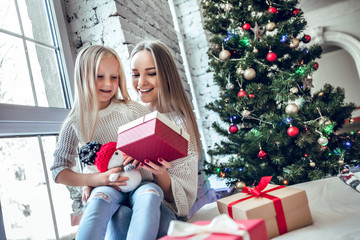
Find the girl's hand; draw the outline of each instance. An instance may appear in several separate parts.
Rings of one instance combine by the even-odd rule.
[[[164,174],[168,175],[168,174],[167,170],[172,167],[171,163],[170,163],[166,161],[162,158],[159,158],[158,161],[161,165],[158,165],[147,159],[144,160],[144,163],[140,163],[138,168],[140,167],[144,169],[153,173],[154,175],[159,176],[164,175]]]
[[[126,181],[130,178],[121,176],[119,177],[114,181],[110,181],[109,177],[110,177],[111,174],[116,173],[121,171],[123,169],[120,167],[116,167],[118,168],[113,168],[108,170],[108,171],[102,173],[98,173],[94,174],[95,177],[94,182],[95,180],[95,184],[90,186],[110,186],[115,188],[119,190],[121,187],[126,185]]]
[[[138,166],[140,162],[129,156],[125,153],[122,153],[123,155],[124,160],[123,165],[125,166],[129,164],[131,164],[137,167]]]
[[[83,188],[82,186],[82,201],[83,205],[85,205],[90,195],[93,188],[88,186],[84,186]]]

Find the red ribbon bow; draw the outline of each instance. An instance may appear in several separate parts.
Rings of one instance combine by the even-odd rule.
[[[270,182],[272,178],[272,176],[265,176],[267,177],[262,177],[258,185],[254,188],[247,187],[243,188],[243,193],[248,193],[254,196],[255,197],[259,197],[263,194],[262,192]]]
[[[233,218],[232,207],[234,205],[238,203],[249,199],[255,197],[263,197],[273,201],[276,214],[277,221],[279,232],[280,235],[286,233],[287,231],[287,226],[284,212],[282,204],[280,198],[267,194],[269,192],[283,188],[285,187],[283,186],[278,186],[269,190],[263,191],[270,182],[272,178],[272,176],[265,176],[267,177],[262,177],[259,183],[255,188],[245,187],[242,192],[250,194],[251,196],[240,199],[233,202],[228,205],[228,213],[231,218]]]

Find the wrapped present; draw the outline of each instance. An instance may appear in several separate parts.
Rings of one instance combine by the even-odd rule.
[[[212,221],[201,221],[190,223],[174,220],[170,222],[167,236],[162,237],[158,240],[188,240],[192,239],[203,240],[266,240],[268,239],[264,220],[260,219],[244,220],[239,220],[233,221],[229,216],[225,214],[221,214],[213,219]]]
[[[263,177],[260,182],[259,185],[254,188],[245,187],[242,192],[217,200],[219,212],[228,214],[232,219],[248,219],[259,218],[265,220],[267,230],[269,239],[290,231],[312,224],[312,218],[308,203],[307,196],[305,190],[288,187],[269,184],[271,177]]]
[[[122,126],[118,130],[118,135],[117,148],[142,163],[146,158],[158,164],[158,158],[162,158],[169,162],[179,158],[187,156],[188,152],[188,142],[190,138],[188,133],[187,133],[165,116],[157,111],[153,112]]]

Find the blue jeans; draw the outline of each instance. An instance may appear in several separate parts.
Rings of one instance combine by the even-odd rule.
[[[132,214],[131,208],[124,205],[122,205],[116,212],[109,223],[106,238],[107,240],[111,240],[120,239],[118,240],[126,239],[126,234],[128,231],[130,223],[130,219]],[[166,235],[169,227],[170,222],[173,220],[178,220],[178,219],[172,210],[168,207],[162,204],[160,207],[161,214],[160,219],[160,223],[158,233],[156,239],[160,238]],[[129,219],[129,221],[124,221],[125,219]]]
[[[80,222],[76,239],[80,240],[85,239],[104,239],[107,229],[110,231],[107,235],[109,237],[115,237],[119,239],[125,238],[126,229],[122,229],[128,227],[127,239],[156,239],[159,227],[160,219],[160,206],[163,200],[163,193],[160,187],[156,183],[144,181],[140,184],[138,188],[129,193],[123,193],[111,187],[105,186],[96,187],[92,192],[88,201],[85,206],[85,210]],[[116,228],[116,232],[112,230],[111,223],[107,226],[111,218],[121,222]],[[119,207],[128,202],[132,210],[131,219],[129,223],[128,212],[125,207]],[[113,214],[119,209],[123,216]]]

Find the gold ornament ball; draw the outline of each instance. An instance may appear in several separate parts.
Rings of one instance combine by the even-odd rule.
[[[230,58],[230,52],[226,50],[222,50],[219,55],[220,60],[225,61]]]
[[[290,44],[290,48],[297,48],[299,46],[300,40],[296,38],[292,38]]]
[[[344,160],[341,159],[338,161],[340,165],[343,165],[344,164]]]
[[[241,75],[245,72],[244,71],[241,67],[237,68],[236,73],[236,74]]]
[[[295,94],[299,93],[298,92],[298,88],[297,87],[293,87],[290,89],[290,93]]]
[[[287,105],[285,109],[286,114],[290,115],[291,114],[295,113],[296,114],[298,113],[298,109],[299,109],[297,105],[293,103],[291,103]]]
[[[320,97],[322,97],[324,94],[324,92],[321,92],[317,95]]]
[[[326,124],[327,121],[328,123],[329,119],[326,117],[321,117],[318,121],[318,123],[320,126]],[[331,121],[330,122],[331,124]]]
[[[317,166],[316,165],[315,162],[310,162],[310,166],[313,167]]]
[[[332,121],[331,120],[327,120],[326,122],[325,120],[325,125],[331,125],[332,123]]]
[[[322,146],[326,146],[328,143],[328,139],[327,138],[322,136],[323,137],[318,138],[317,143],[318,141],[318,145],[319,144]]]
[[[269,31],[273,31],[276,27],[276,23],[272,22],[269,22],[266,26],[266,30]]]
[[[256,72],[253,68],[249,68],[245,70],[243,75],[246,80],[251,80],[255,78],[256,76]]]
[[[235,185],[238,190],[242,190],[245,186],[246,188],[246,186],[245,182],[241,181],[236,182],[236,185]]]
[[[232,10],[233,9],[233,5],[230,3],[226,3],[224,9],[224,10],[228,12]]]
[[[253,53],[258,53],[258,49],[254,47],[253,49]]]
[[[243,117],[247,117],[250,116],[251,112],[248,110],[243,110],[241,113],[241,114]]]

